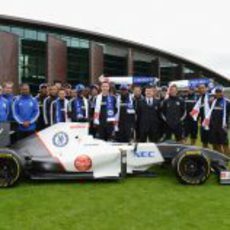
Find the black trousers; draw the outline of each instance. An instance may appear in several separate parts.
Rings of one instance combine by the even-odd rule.
[[[200,129],[201,142],[204,144],[208,144],[210,140],[210,131],[209,130],[205,130],[204,127],[201,126]]]
[[[96,137],[97,132],[97,128],[95,126],[93,121],[91,121],[89,125],[89,134],[93,136],[94,137]]]
[[[226,130],[221,127],[210,127],[209,135],[209,139],[211,144],[222,145],[227,145],[228,143],[228,134],[227,130]]]
[[[116,134],[116,140],[119,142],[130,142],[133,137],[134,128],[134,124],[126,123],[128,124],[120,124],[119,126],[119,130]]]
[[[103,140],[108,141],[108,140],[112,140],[114,132],[114,124],[112,123],[108,123],[104,124],[101,124],[97,126],[97,133],[96,137]]]
[[[164,139],[168,140],[171,139],[172,134],[174,134],[176,139],[176,141],[181,141],[183,138],[183,128],[182,124],[176,124],[178,125],[171,126],[167,125],[166,134],[166,138]]]
[[[193,120],[192,118],[186,118],[184,122],[184,135],[187,139],[187,137],[191,137],[193,139],[197,139],[198,131],[198,122]]]
[[[21,140],[28,137],[36,132],[34,131],[17,131],[17,141],[20,140]]]
[[[158,129],[157,128],[155,129],[141,130],[140,128],[140,142],[145,142],[149,139],[150,142],[158,142],[159,137],[158,133]]]

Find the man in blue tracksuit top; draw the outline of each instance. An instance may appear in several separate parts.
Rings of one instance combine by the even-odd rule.
[[[30,92],[30,88],[28,84],[22,84],[20,87],[20,95],[14,100],[12,108],[13,116],[18,125],[18,132],[20,139],[28,136],[34,132],[36,128],[36,122],[39,116],[39,105],[37,100],[31,96]]]
[[[13,92],[13,88],[14,84],[11,82],[4,82],[3,85],[3,92],[2,96],[6,99],[9,105],[9,107],[10,111],[9,109],[8,120],[9,122],[13,122],[14,118],[13,120],[12,109],[12,104],[15,96],[14,96]]]
[[[0,86],[0,123],[5,122],[7,122],[8,117],[10,108],[9,105],[8,101],[3,97],[2,92],[2,86]]]

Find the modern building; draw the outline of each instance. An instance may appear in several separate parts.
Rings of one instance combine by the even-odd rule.
[[[70,27],[37,21],[0,15],[0,81],[11,80],[17,85],[22,82],[29,82],[34,89],[42,82],[51,82],[58,80],[75,84],[79,82],[86,83],[92,83],[97,81],[98,77],[102,74],[110,76],[125,76],[129,75],[142,76],[154,76],[160,78],[162,84],[166,84],[169,81],[177,79],[188,79],[202,77],[208,77],[226,86],[230,86],[230,81],[223,76],[210,69],[181,57],[152,47],[118,38],[101,34],[78,29]]]

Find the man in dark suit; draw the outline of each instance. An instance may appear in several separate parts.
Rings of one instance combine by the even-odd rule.
[[[155,98],[157,92],[156,87],[152,86],[148,86],[145,90],[145,98],[139,103],[137,108],[137,112],[139,119],[140,140],[140,142],[145,142],[149,139],[150,142],[157,142],[159,137],[158,135],[159,123],[160,123],[159,116],[159,104],[160,106],[159,100]]]

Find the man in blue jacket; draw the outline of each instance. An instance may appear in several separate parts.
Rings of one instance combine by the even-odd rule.
[[[3,97],[2,90],[2,86],[0,86],[0,123],[5,122],[7,122],[8,117],[10,108],[9,105],[8,101]]]
[[[37,100],[31,96],[30,92],[30,88],[29,85],[24,83],[20,87],[20,96],[16,97],[13,103],[12,108],[13,116],[18,125],[18,133],[20,138],[23,138],[28,136],[34,132],[36,128],[36,122],[39,116],[39,105]]]
[[[3,89],[2,87],[3,92],[2,96],[6,99],[9,105],[9,109],[8,120],[9,122],[13,122],[12,108],[12,104],[14,99],[13,88],[14,85],[13,82],[10,82],[8,81],[3,83]]]

